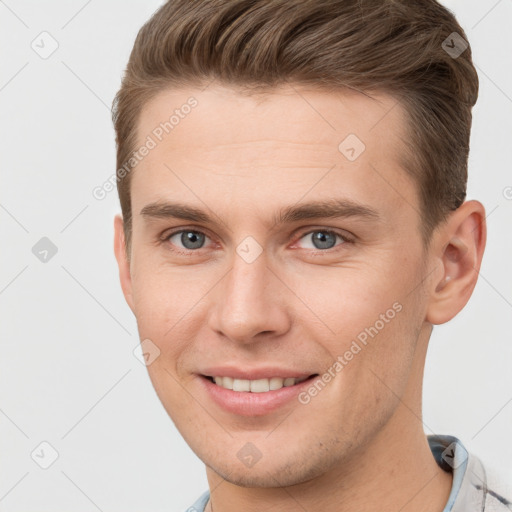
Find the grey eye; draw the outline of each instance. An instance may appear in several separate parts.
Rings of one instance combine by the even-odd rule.
[[[317,230],[308,233],[303,236],[302,239],[309,240],[313,246],[309,247],[304,248],[321,249],[329,249],[335,246],[337,238],[339,238],[344,242],[343,238],[335,232],[324,230]]]
[[[206,237],[204,234],[196,231],[184,230],[185,231],[178,232],[172,235],[169,239],[173,244],[172,238],[179,236],[179,240],[185,249],[192,250],[201,248],[204,244]]]

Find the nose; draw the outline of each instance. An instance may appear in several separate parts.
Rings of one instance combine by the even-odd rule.
[[[287,332],[290,327],[290,318],[286,306],[286,287],[276,275],[275,271],[269,267],[265,252],[262,252],[255,261],[247,262],[237,254],[234,255],[232,267],[215,289],[212,299],[214,303],[209,319],[210,328],[232,341],[243,344],[249,344],[279,336]]]

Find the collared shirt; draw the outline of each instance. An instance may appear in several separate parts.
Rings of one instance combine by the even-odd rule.
[[[480,459],[473,454],[469,454],[460,440],[455,437],[447,435],[428,435],[427,438],[434,457],[439,466],[444,470],[452,473],[453,477],[452,487],[448,500],[442,512],[512,512],[512,502],[501,494],[501,489],[496,488],[498,478],[489,479],[486,471]],[[199,498],[186,512],[204,512],[205,508],[210,496],[209,491],[205,491]]]

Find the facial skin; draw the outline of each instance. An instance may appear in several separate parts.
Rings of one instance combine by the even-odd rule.
[[[485,244],[485,211],[478,201],[467,201],[436,230],[428,252],[423,246],[420,231],[421,220],[417,187],[398,163],[406,134],[404,112],[392,97],[381,94],[370,98],[354,92],[328,92],[287,86],[253,97],[213,84],[206,89],[166,90],[146,105],[139,122],[140,142],[192,95],[199,104],[135,167],[131,185],[133,224],[131,261],[126,260],[121,216],[115,218],[115,248],[124,295],[137,320],[141,340],[149,339],[160,349],[160,355],[147,369],[160,401],[191,448],[206,464],[214,512],[270,510],[319,510],[442,511],[451,488],[451,476],[439,469],[430,451],[421,420],[421,387],[425,357],[432,325],[446,322],[464,307],[474,288]],[[323,375],[350,347],[359,334],[382,318],[389,319],[320,392],[305,405],[294,399],[268,414],[243,415],[225,411],[205,392],[202,371],[213,366],[256,369],[267,367],[296,370],[298,374]],[[375,216],[301,219],[280,224],[274,221],[282,209],[330,199],[343,199],[374,210]],[[140,215],[147,204],[181,203],[205,211],[211,222]],[[365,150],[352,162],[337,147],[351,133],[365,143]],[[250,264],[236,250],[250,236],[263,250]],[[250,468],[236,454],[250,442],[262,457]],[[163,239],[179,229],[200,232],[195,250],[183,245],[179,234]],[[328,236],[323,246],[311,239],[314,234]],[[385,313],[398,303],[401,309],[390,319]],[[330,230],[341,236],[329,239]]]

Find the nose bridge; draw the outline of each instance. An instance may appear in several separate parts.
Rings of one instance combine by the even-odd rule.
[[[285,312],[275,299],[280,292],[272,290],[278,283],[268,265],[268,259],[262,247],[258,249],[252,240],[244,240],[237,248],[232,260],[232,266],[217,293],[213,328],[228,337],[241,342],[251,342],[254,336],[262,332],[278,332],[285,328],[286,320]]]
[[[267,260],[266,256],[263,252],[254,259],[246,259],[239,254],[239,248],[237,248],[237,253],[233,258],[232,270],[228,276],[228,282],[223,301],[228,310],[225,312],[234,318],[238,318],[241,323],[245,323],[256,320],[258,314],[261,313],[265,303],[265,291],[268,286],[268,275]],[[249,250],[247,254],[251,254]]]

